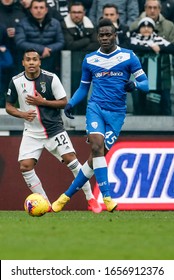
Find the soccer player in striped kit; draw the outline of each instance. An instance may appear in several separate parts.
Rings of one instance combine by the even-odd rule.
[[[47,196],[41,182],[34,169],[35,166],[40,157],[43,150],[45,148],[59,160],[65,163],[75,177],[76,176],[81,167],[70,139],[64,128],[60,112],[60,109],[64,108],[67,102],[66,93],[57,75],[53,73],[45,71],[40,68],[41,62],[38,52],[33,49],[29,49],[25,51],[22,62],[25,71],[16,76],[14,76],[10,82],[6,98],[6,109],[7,113],[15,117],[24,119],[24,126],[23,135],[20,147],[18,160],[20,165],[20,170],[25,181],[30,190],[34,193],[39,193],[47,198]],[[94,212],[98,213],[102,210],[100,205],[94,198],[89,182],[85,182],[83,189],[89,204]],[[18,99],[20,108],[18,109],[15,105]]]

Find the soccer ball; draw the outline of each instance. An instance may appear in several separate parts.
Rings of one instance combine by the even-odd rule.
[[[42,194],[36,193],[34,193],[30,195],[25,199],[24,206],[24,208],[27,213],[32,216],[36,216],[38,217],[43,215],[47,212],[49,212],[50,206],[48,200],[41,195]]]

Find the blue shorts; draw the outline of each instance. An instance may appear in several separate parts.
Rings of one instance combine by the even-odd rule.
[[[122,127],[124,123],[125,116],[126,116],[125,112],[120,112],[108,111],[100,108],[100,106],[94,102],[89,102],[87,107],[86,118],[86,128],[87,134],[100,134],[104,136],[105,141],[105,145],[108,150],[112,147],[112,145],[116,142],[119,135]]]

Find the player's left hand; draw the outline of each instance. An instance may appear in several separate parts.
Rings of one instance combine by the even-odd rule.
[[[134,91],[136,87],[134,82],[132,81],[128,81],[124,86],[124,90],[127,92],[130,92]]]
[[[66,104],[65,109],[64,107],[64,112],[67,117],[71,119],[74,119],[74,116],[72,114],[72,105],[70,104]]]

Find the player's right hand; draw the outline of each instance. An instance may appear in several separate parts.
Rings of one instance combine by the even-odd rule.
[[[74,119],[74,116],[72,114],[72,110],[73,108],[71,104],[67,104],[64,109],[64,112],[67,117],[71,119]]]
[[[135,90],[136,86],[134,82],[130,80],[124,85],[124,90],[127,92],[133,92]]]
[[[25,117],[24,117],[27,121],[31,122],[36,118],[37,114],[36,110],[27,110],[29,111],[25,112]]]

